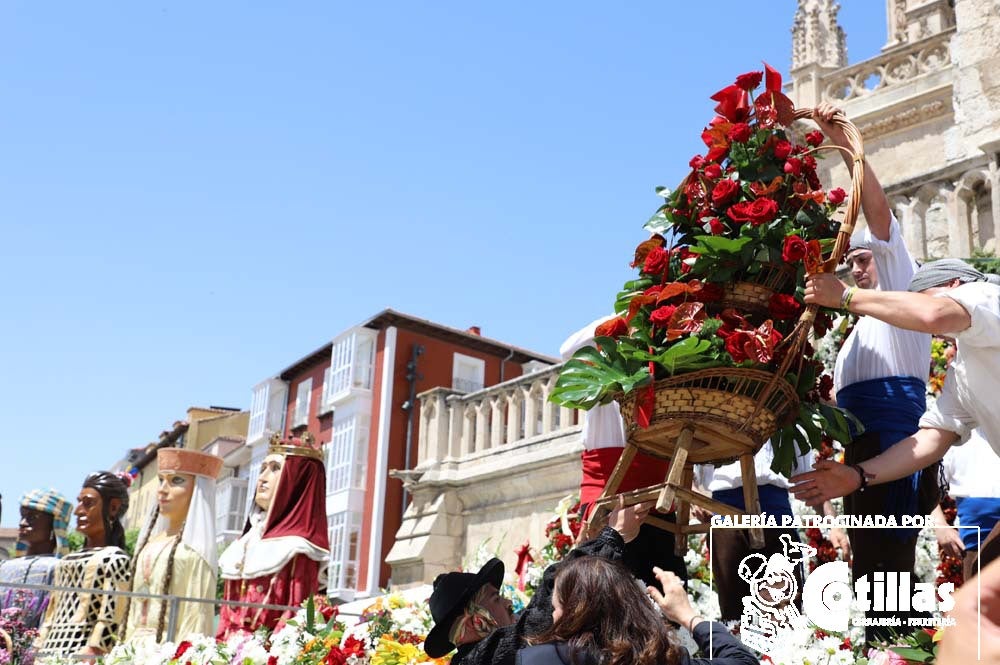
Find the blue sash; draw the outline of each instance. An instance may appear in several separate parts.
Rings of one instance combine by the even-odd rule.
[[[977,549],[980,541],[985,540],[995,526],[1000,520],[1000,498],[966,497],[960,497],[956,499],[957,509],[961,525],[959,532],[966,550],[972,551]],[[977,538],[976,526],[980,527]]]
[[[758,488],[761,512],[777,516],[793,515],[787,490],[773,485],[763,485]],[[744,500],[743,487],[713,491],[711,498],[744,511],[746,510]]]
[[[919,429],[919,421],[926,408],[926,383],[914,377],[888,377],[859,382],[841,388],[837,394],[838,406],[847,409],[863,423],[867,433],[877,433],[881,453]],[[916,515],[918,510],[918,486],[920,471],[910,476],[887,483],[887,505],[885,514],[894,516],[898,525],[904,515]],[[918,534],[920,529],[891,529],[891,535],[900,539],[908,539]]]

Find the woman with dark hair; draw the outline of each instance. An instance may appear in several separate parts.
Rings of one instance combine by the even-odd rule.
[[[656,568],[655,573],[664,590],[662,594],[652,586],[648,588],[659,607],[653,604],[629,571],[620,564],[596,557],[582,557],[566,563],[557,574],[553,599],[553,625],[549,630],[529,640],[534,646],[519,651],[517,665],[677,665],[700,664],[725,665],[758,664],[758,659],[719,623],[706,621],[695,613],[679,578],[672,573]],[[690,629],[702,652],[710,653],[711,658],[693,658],[672,636],[663,616]]]
[[[77,519],[76,529],[85,537],[84,548],[61,559],[55,569],[54,586],[77,588],[75,592],[53,591],[36,643],[38,659],[50,657],[96,656],[105,653],[113,647],[123,618],[124,599],[94,591],[129,591],[130,559],[124,548],[124,530],[120,521],[128,507],[128,487],[122,479],[109,472],[97,472],[88,475],[78,496],[74,514]]]

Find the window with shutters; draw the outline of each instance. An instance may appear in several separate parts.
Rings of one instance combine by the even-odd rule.
[[[352,489],[364,489],[367,470],[369,427],[369,415],[350,415],[335,421],[331,440],[327,447],[327,492],[332,493]]]
[[[458,353],[454,353],[453,368],[453,379],[452,388],[466,392],[474,392],[483,389],[485,374],[485,360],[468,356]]]
[[[309,409],[311,399],[312,383],[312,378],[307,378],[299,383],[297,387],[294,414],[292,426],[297,427],[308,424]]]
[[[360,512],[344,511],[329,516],[328,520],[331,558],[328,573],[328,589],[332,590],[341,589],[355,589],[357,585],[357,578],[359,562],[359,546],[361,523]]]

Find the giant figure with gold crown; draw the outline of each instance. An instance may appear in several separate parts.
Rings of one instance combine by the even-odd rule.
[[[158,479],[157,504],[137,541],[136,554],[133,565],[132,588],[134,592],[214,600],[216,591],[215,497],[217,477],[223,465],[222,458],[194,450],[165,448],[158,451]],[[126,641],[157,644],[170,637],[177,642],[193,635],[206,635],[212,633],[214,610],[212,603],[181,602],[177,605],[176,630],[173,636],[166,635],[169,610],[167,603],[155,599],[137,598],[129,600],[125,633]]]
[[[329,552],[325,505],[325,476],[322,452],[312,435],[307,432],[300,438],[282,439],[273,435],[268,453],[262,463],[253,505],[242,536],[225,550],[219,560],[220,572],[224,582],[223,600],[290,606],[297,606],[325,586]],[[223,604],[216,637],[224,639],[237,632],[253,632],[262,627],[274,629],[293,613]]]

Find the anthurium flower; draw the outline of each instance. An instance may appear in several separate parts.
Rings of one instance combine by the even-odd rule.
[[[749,116],[751,107],[749,94],[746,90],[734,84],[723,89],[712,95],[711,99],[719,103],[713,110],[730,122],[744,122]]]

